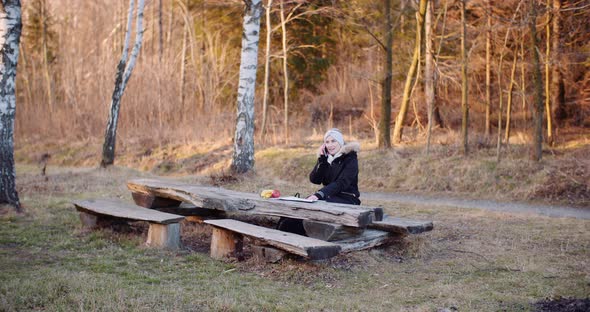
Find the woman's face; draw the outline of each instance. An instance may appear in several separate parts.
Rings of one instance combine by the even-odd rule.
[[[329,154],[332,155],[334,155],[340,150],[341,146],[332,136],[327,136],[324,142]]]

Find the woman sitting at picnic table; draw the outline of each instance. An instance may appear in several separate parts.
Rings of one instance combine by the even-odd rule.
[[[358,164],[357,153],[360,149],[359,143],[355,142],[350,142],[345,144],[343,136],[339,129],[334,128],[327,131],[324,136],[324,140],[318,151],[318,159],[310,175],[310,181],[315,184],[322,184],[324,187],[306,198],[314,201],[319,200],[324,200],[329,202],[360,205],[361,201],[359,200],[360,194],[358,188]]]
[[[360,149],[360,145],[356,142],[352,142],[345,144],[342,133],[338,129],[334,128],[327,131],[324,137],[323,143],[318,150],[318,159],[310,175],[310,181],[315,184],[322,184],[325,186],[313,194],[306,198],[313,201],[324,200],[328,202],[348,204],[360,205],[358,185],[358,166],[357,153]],[[302,220],[290,218],[282,217],[279,222],[277,228],[283,231],[290,232],[302,235],[306,235]]]

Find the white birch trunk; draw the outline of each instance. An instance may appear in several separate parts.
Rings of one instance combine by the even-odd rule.
[[[243,25],[242,45],[238,88],[237,109],[236,128],[234,140],[234,152],[231,167],[232,171],[238,173],[245,173],[254,167],[254,108],[255,90],[260,23],[260,18],[262,11],[262,5],[261,0],[246,0],[245,5],[246,3]]]
[[[16,106],[15,85],[16,87],[16,73],[19,51],[19,46],[22,28],[21,13],[21,5],[19,0],[3,0],[0,7],[0,204],[8,204],[14,206],[17,212],[21,210],[19,199],[15,183],[16,173],[14,161],[14,125]]]
[[[136,35],[134,45],[128,60],[128,52],[135,0],[130,0],[127,27],[122,55],[121,59],[118,65],[115,81],[115,85],[112,97],[105,135],[105,140],[103,146],[103,153],[101,163],[101,167],[106,167],[113,164],[114,160],[116,143],[116,135],[121,99],[136,62],[142,43],[144,29],[143,26],[143,20],[144,0],[138,0],[136,23]]]

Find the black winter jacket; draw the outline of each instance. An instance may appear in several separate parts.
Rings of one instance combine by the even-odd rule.
[[[357,153],[360,149],[360,145],[356,142],[352,142],[344,145],[341,151],[343,155],[333,160],[332,165],[327,162],[327,156],[320,156],[310,175],[310,181],[315,184],[321,184],[325,186],[314,194],[320,199],[335,202],[354,204],[360,204],[360,194],[358,188],[358,164]]]

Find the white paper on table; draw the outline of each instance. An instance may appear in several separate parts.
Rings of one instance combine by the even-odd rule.
[[[291,201],[303,202],[312,203],[316,201],[308,199],[304,198],[301,198],[293,196],[286,196],[285,197],[281,197],[277,198],[280,200]]]

